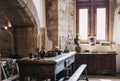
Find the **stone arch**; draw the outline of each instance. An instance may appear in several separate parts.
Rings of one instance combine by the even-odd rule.
[[[25,10],[28,14],[34,24],[34,26],[40,27],[40,23],[37,11],[33,2],[33,0],[18,0],[18,1],[20,4]]]
[[[23,52],[27,54],[25,55],[25,54],[21,56],[29,56],[28,55],[28,53],[32,53],[30,52],[34,53],[34,50],[37,46],[37,41],[38,43],[37,39],[38,41],[38,36],[37,36],[40,31],[40,22],[37,11],[33,2],[33,0],[18,0],[18,1],[20,4],[22,6],[29,16],[33,24],[34,28],[30,28],[25,31],[25,35],[27,36],[28,40],[27,39],[28,46],[26,47],[34,47],[31,49],[32,48],[28,49],[28,51],[23,50],[26,52]],[[35,33],[34,36],[36,39],[34,40],[34,38],[31,38],[31,34],[32,36],[34,32]],[[35,42],[34,43],[30,45],[30,44],[32,40],[32,42]],[[22,51],[20,50],[19,50],[20,52]],[[30,39],[31,41],[29,41]]]
[[[11,0],[13,1],[9,0],[2,1],[4,0],[0,1],[0,11],[4,13],[5,17],[2,19],[6,19],[5,23],[9,21],[12,25],[12,29],[11,27],[8,31],[10,31],[13,36],[12,35],[13,39],[13,41],[15,44],[13,47],[16,49],[14,49],[15,55],[16,53],[21,55],[22,57],[27,56],[29,52],[35,53],[34,52],[35,47],[36,49],[37,41],[37,35],[39,28],[38,28],[40,24],[39,21],[37,12],[33,3],[32,0]],[[8,24],[3,24],[6,25]],[[12,49],[14,48],[12,48],[10,48]]]
[[[19,0],[17,1],[21,4],[22,8],[23,6],[24,8],[30,17],[32,21],[33,23],[34,21],[34,26],[36,27],[37,31],[37,47],[40,48],[41,48],[42,45],[43,47],[45,42],[43,42],[44,37],[44,33],[45,29],[43,28],[41,28],[40,23],[41,25],[40,20],[38,15],[39,15],[37,12],[37,10],[33,1],[34,0]]]

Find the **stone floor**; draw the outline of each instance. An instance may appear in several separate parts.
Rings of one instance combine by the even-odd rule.
[[[115,75],[117,76],[113,76],[101,75],[88,75],[89,81],[120,81],[120,74]],[[37,80],[40,81],[52,81],[50,80]],[[60,81],[68,81],[66,80],[61,80],[63,79],[59,80]],[[83,78],[85,78],[84,74],[82,77]],[[87,81],[85,80],[78,80],[81,81]],[[33,81],[37,81],[35,80],[30,80]],[[16,80],[14,81],[18,81],[20,80]],[[27,81],[28,81],[28,80],[27,79]]]
[[[113,76],[101,75],[88,75],[89,79],[89,81],[120,81],[120,74],[116,75],[118,76]],[[78,80],[81,81],[86,81],[84,80]]]

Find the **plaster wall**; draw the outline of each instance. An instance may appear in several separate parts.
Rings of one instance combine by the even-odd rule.
[[[112,17],[114,18],[113,21],[113,42],[116,44],[113,46],[113,50],[115,50],[118,54],[116,58],[118,59],[116,59],[117,65],[117,72],[120,73],[120,62],[119,64],[120,60],[120,39],[119,35],[120,33],[119,28],[120,30],[120,23],[119,25],[120,21],[119,17],[120,19],[120,13],[119,15],[120,9],[120,0],[116,0],[116,4],[112,6],[115,8],[113,10],[114,12]],[[114,2],[115,4],[115,1]]]
[[[42,28],[46,26],[45,19],[45,0],[33,0],[33,1],[35,5],[35,7],[37,11],[39,20],[40,20],[40,27]]]

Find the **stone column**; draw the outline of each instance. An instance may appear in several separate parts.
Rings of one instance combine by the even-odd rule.
[[[58,46],[58,1],[60,0],[46,0],[46,21],[47,35],[49,40],[52,41],[52,46]]]
[[[58,46],[64,49],[67,44],[68,44],[70,38],[71,40],[73,37],[73,33],[76,31],[74,31],[76,27],[75,24],[75,0],[46,0],[46,21],[47,35],[49,39],[50,40],[52,41],[52,45],[54,46]]]

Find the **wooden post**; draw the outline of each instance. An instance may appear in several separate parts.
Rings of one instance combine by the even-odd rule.
[[[2,76],[1,73],[2,75],[1,64],[1,60],[0,62],[0,81],[2,81]]]

